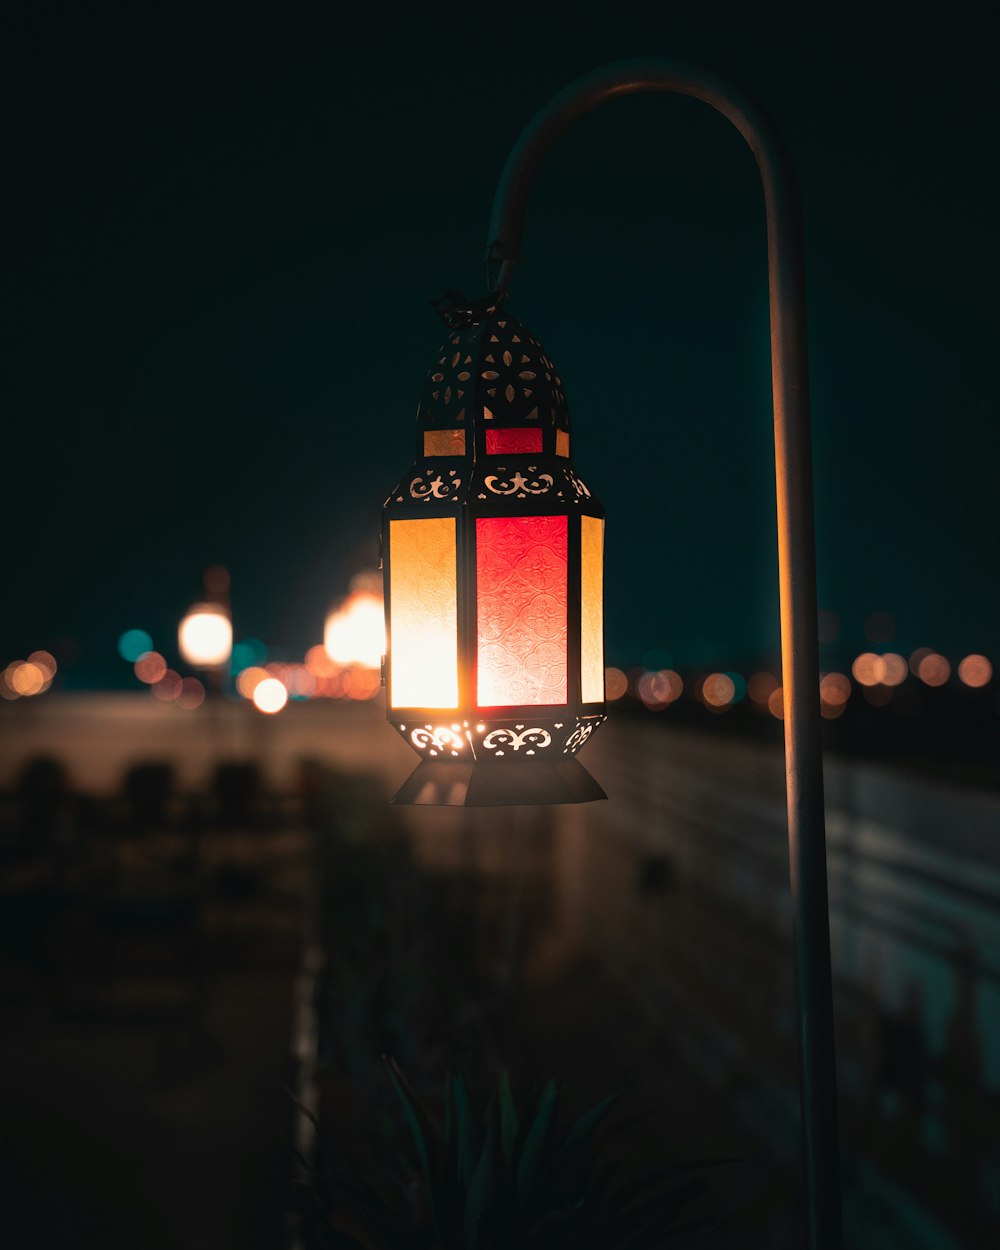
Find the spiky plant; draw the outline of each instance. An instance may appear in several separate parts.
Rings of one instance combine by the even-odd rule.
[[[363,1219],[350,1221],[355,1237],[330,1231],[318,1241],[324,1249],[405,1250],[656,1250],[680,1244],[708,1226],[704,1221],[681,1220],[685,1210],[704,1190],[705,1161],[670,1165],[625,1184],[616,1184],[618,1165],[597,1166],[595,1137],[623,1092],[617,1091],[582,1114],[567,1131],[557,1127],[560,1090],[555,1080],[517,1107],[507,1072],[502,1074],[484,1115],[475,1114],[466,1080],[460,1075],[446,1078],[443,1124],[435,1122],[392,1060],[387,1065],[414,1143],[422,1203],[414,1203],[412,1191],[399,1193],[400,1203],[385,1199],[385,1185],[338,1183],[341,1194],[352,1193]]]

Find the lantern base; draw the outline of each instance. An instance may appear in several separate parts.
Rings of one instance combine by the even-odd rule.
[[[608,798],[603,789],[575,757],[566,757],[556,761],[486,760],[473,764],[428,760],[422,760],[391,801],[399,805],[433,805],[479,807],[579,803]]]

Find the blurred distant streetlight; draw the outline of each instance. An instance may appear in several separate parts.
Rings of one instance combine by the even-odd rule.
[[[441,408],[417,414],[423,436],[414,468],[386,503],[391,640],[387,662],[390,718],[419,751],[422,746],[457,779],[466,756],[491,749],[486,714],[528,713],[503,732],[503,767],[533,767],[522,756],[567,755],[575,748],[537,720],[540,711],[559,709],[558,731],[566,729],[564,711],[578,714],[586,640],[578,625],[588,617],[588,595],[576,572],[587,551],[576,520],[587,520],[589,493],[557,459],[568,454],[568,424],[560,425],[552,404],[529,411],[543,380],[562,392],[550,361],[525,342],[519,326],[509,343],[503,336],[513,322],[503,309],[520,246],[527,195],[544,155],[574,121],[608,100],[640,92],[663,91],[703,100],[732,122],[754,154],[763,184],[767,228],[783,684],[772,694],[783,714],[804,1161],[810,1250],[836,1250],[841,1244],[839,1164],[822,761],[803,236],[796,176],[782,140],[758,106],[725,80],[695,67],[658,59],[611,64],[573,83],[539,111],[508,156],[495,196],[486,259],[494,278],[486,298],[471,301],[452,291],[438,303],[453,334],[430,376],[430,396]],[[547,498],[552,521],[570,520],[569,557],[537,538],[529,552],[517,546]],[[922,659],[919,676],[927,685],[948,680],[942,656]],[[522,679],[546,636],[560,645],[546,647],[545,682]],[[729,674],[715,674],[712,699],[733,698],[736,689]],[[555,443],[543,440],[542,429],[556,415]],[[484,702],[482,724],[461,718]],[[489,542],[498,517],[511,532]],[[590,706],[603,713],[603,671],[599,690]],[[521,583],[538,592],[525,609]],[[506,400],[502,423],[495,420],[494,401]],[[482,584],[498,590],[483,607]],[[469,326],[482,328],[470,343],[462,330]],[[502,680],[483,685],[495,665]],[[565,595],[567,571],[577,581]],[[888,622],[871,622],[886,637]]]
[[[351,592],[345,600],[330,611],[326,618],[324,632],[324,648],[329,659],[342,668],[357,667],[378,671],[385,648],[385,630],[383,604],[378,574],[365,574],[353,579]]]
[[[204,579],[208,597],[205,601],[192,605],[180,623],[178,634],[179,651],[185,663],[206,673],[209,683],[217,692],[221,692],[232,652],[233,634],[229,602],[229,575],[221,566],[214,566],[206,571]]]

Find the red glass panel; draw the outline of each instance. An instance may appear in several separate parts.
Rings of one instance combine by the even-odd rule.
[[[541,428],[501,428],[487,430],[485,436],[487,453],[491,455],[506,454],[520,454],[541,453],[543,448]]]
[[[481,707],[564,704],[567,698],[567,520],[566,516],[477,518],[477,564],[478,702]]]

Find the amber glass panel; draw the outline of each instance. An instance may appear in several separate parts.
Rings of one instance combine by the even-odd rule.
[[[463,456],[465,452],[465,433],[464,429],[425,430],[423,438],[424,456]]]
[[[483,707],[563,704],[567,698],[567,520],[566,516],[477,518],[477,577],[478,703]]]
[[[604,698],[603,611],[603,519],[581,516],[581,696],[583,702],[601,702]]]
[[[485,436],[486,450],[489,455],[528,453],[541,453],[543,448],[541,428],[501,428],[487,430]]]
[[[391,706],[408,708],[457,708],[458,698],[456,538],[456,519],[448,517],[390,521],[389,549],[390,559],[390,608]]]
[[[568,431],[557,430],[555,447],[556,455],[563,457],[568,457],[570,448],[570,439]]]

